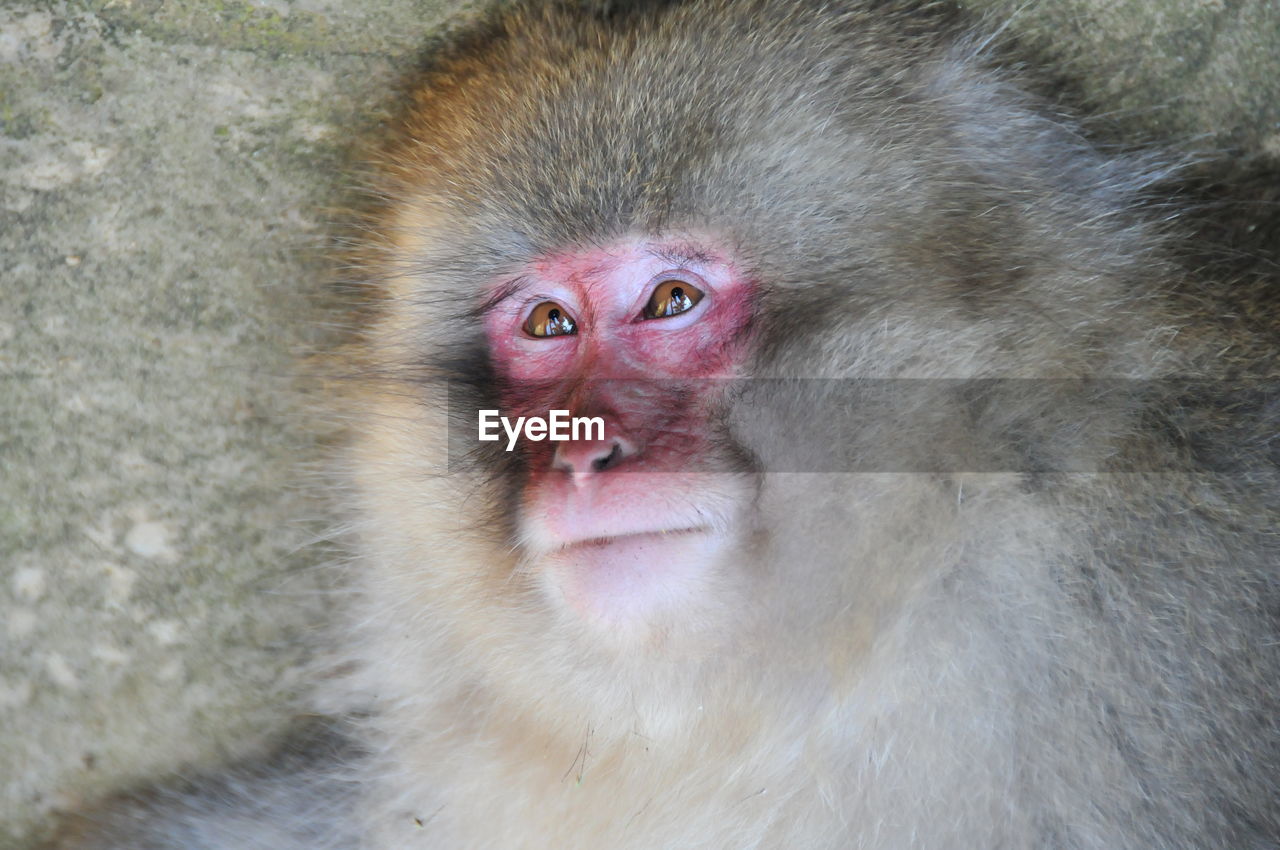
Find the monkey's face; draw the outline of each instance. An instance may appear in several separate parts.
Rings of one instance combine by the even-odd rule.
[[[369,229],[369,279],[380,295],[362,355],[371,393],[356,403],[352,461],[358,529],[380,608],[413,624],[397,657],[419,659],[427,679],[451,665],[556,716],[553,694],[577,694],[584,713],[609,701],[621,717],[646,700],[655,724],[673,712],[669,695],[685,688],[688,719],[717,687],[728,704],[759,699],[763,664],[776,677],[846,675],[938,564],[956,556],[960,498],[948,470],[1008,469],[984,453],[1013,429],[1021,446],[1035,442],[1022,423],[1045,421],[1035,408],[988,440],[975,435],[964,402],[930,390],[959,377],[1070,377],[1126,361],[1101,340],[1126,337],[1130,313],[1108,309],[1126,278],[1131,251],[1080,273],[1097,238],[1071,222],[1099,220],[1109,208],[1072,193],[1072,214],[1040,198],[1062,175],[1042,175],[1021,155],[1026,128],[1055,150],[1050,127],[1027,113],[993,108],[1000,81],[969,80],[978,94],[952,102],[939,94],[957,83],[955,63],[858,33],[858,20],[815,4],[797,17],[700,19],[692,3],[634,31],[538,12],[482,49],[461,51],[428,79],[388,154],[378,193],[386,202]],[[869,397],[861,380],[918,380],[906,396]],[[548,440],[556,410],[583,432]],[[966,515],[985,505],[978,483],[965,482]],[[490,442],[477,441],[488,410]],[[521,431],[511,441],[497,416]]]
[[[739,374],[750,345],[752,286],[732,260],[700,239],[626,239],[588,250],[568,251],[529,263],[487,303],[483,319],[501,414],[509,421],[546,419],[557,410],[571,421],[561,438],[530,439],[527,431],[508,450],[521,452],[520,474],[511,482],[516,508],[515,533],[523,567],[550,604],[611,630],[643,630],[655,616],[704,610],[729,553],[740,546],[751,490],[746,471],[735,468],[734,453],[715,428],[731,378]]]

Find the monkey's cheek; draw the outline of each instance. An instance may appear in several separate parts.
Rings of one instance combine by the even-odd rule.
[[[716,532],[700,530],[679,532],[638,534],[570,546],[542,556],[543,586],[553,604],[564,607],[574,616],[603,627],[642,631],[660,621],[684,614],[692,615],[710,605],[715,577],[729,544],[725,535]]]

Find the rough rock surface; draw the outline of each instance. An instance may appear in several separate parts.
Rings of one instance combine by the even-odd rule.
[[[963,6],[986,16],[996,28],[1004,25],[1022,46],[1021,57],[1048,69],[1075,89],[1075,104],[1088,114],[1105,116],[1128,141],[1175,147],[1189,152],[1280,160],[1280,5],[1270,0],[1039,0],[1027,3],[1008,0],[963,0]]]
[[[341,5],[319,0],[268,3],[106,2],[0,6],[0,553],[0,847],[21,847],[36,835],[50,809],[142,777],[243,751],[281,728],[306,642],[324,612],[323,584],[312,567],[327,554],[305,547],[320,527],[300,485],[311,436],[289,400],[292,357],[315,330],[308,321],[325,231],[325,207],[336,198],[354,129],[377,120],[371,110],[448,11],[443,3],[402,0]]]

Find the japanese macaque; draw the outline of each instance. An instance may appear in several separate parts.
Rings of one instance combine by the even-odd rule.
[[[1141,201],[1160,172],[1144,159],[1100,154],[985,61],[980,40],[949,36],[936,10],[807,0],[707,0],[600,9],[531,2],[506,8],[434,60],[379,160],[378,207],[360,229],[359,284],[372,294],[338,382],[350,440],[335,466],[351,560],[349,614],[338,632],[342,673],[323,685],[348,745],[325,744],[317,757],[154,794],[81,822],[67,848],[335,848],[1259,848],[1280,846],[1280,478],[1276,466],[1275,324],[1262,285],[1194,284],[1166,256],[1167,226],[1149,222]]]

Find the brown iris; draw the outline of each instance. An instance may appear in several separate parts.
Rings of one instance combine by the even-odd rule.
[[[656,286],[642,313],[643,318],[650,319],[664,318],[680,314],[691,309],[704,297],[704,293],[696,287],[683,280],[669,279],[661,282]]]
[[[523,325],[523,329],[531,336],[539,338],[577,334],[576,322],[568,312],[556,302],[547,301],[536,305]]]

